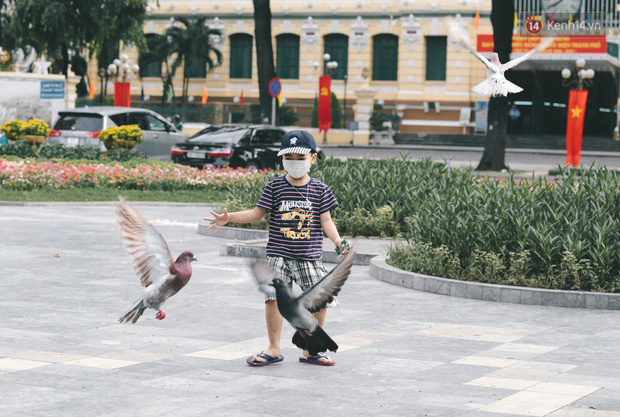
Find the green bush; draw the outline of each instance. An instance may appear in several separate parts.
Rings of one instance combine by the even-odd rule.
[[[32,146],[22,140],[0,147],[0,156],[16,156],[20,158],[33,158],[37,157],[42,159],[65,159],[74,160],[78,159],[91,160],[107,160],[123,162],[135,159],[143,160],[148,159],[147,155],[138,151],[129,151],[125,149],[113,148],[103,152],[96,148],[90,148],[79,146],[70,148],[60,144],[42,146],[37,156]]]

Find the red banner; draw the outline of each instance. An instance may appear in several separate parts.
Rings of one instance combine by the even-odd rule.
[[[318,122],[319,132],[324,131],[328,132],[332,124],[331,109],[331,82],[332,78],[329,76],[323,76],[319,78],[318,116]]]
[[[588,94],[588,90],[570,90],[569,95],[567,121],[566,144],[567,153],[565,165],[571,164],[576,168],[579,163],[581,155],[583,128]]]
[[[598,53],[607,54],[607,44],[605,36],[592,37],[574,36],[567,37],[557,37],[554,42],[549,48],[545,49],[542,53],[564,53],[568,54],[579,53]],[[531,50],[540,42],[540,38],[536,37],[521,37],[517,35],[513,35],[512,48],[512,53],[525,53]],[[494,40],[492,34],[479,34],[477,37],[477,51],[483,53],[490,53],[494,52]]]
[[[115,82],[114,106],[123,107],[130,107],[131,105],[130,87],[130,83],[125,83]]]

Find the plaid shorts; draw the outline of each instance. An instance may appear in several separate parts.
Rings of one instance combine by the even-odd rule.
[[[316,261],[310,261],[294,259],[290,259],[279,257],[267,256],[267,264],[276,272],[276,277],[282,279],[287,285],[291,291],[293,282],[299,286],[304,291],[322,279],[328,273],[320,260]],[[266,300],[276,300],[275,290],[266,296]],[[333,300],[327,307],[334,307],[340,305],[335,296]]]

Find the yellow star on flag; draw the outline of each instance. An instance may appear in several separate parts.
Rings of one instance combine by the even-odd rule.
[[[575,108],[571,109],[572,114],[571,117],[574,118],[580,118],[582,111],[584,110],[579,107],[577,105]]]

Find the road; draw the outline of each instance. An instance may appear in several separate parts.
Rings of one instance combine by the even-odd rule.
[[[444,147],[413,145],[384,146],[376,147],[324,146],[320,144],[327,157],[352,158],[397,158],[404,154],[413,159],[424,157],[429,157],[436,161],[449,161],[452,166],[476,166],[482,157],[483,147]],[[554,150],[507,149],[505,158],[507,165],[514,170],[544,172],[563,164],[565,159],[565,151]],[[581,165],[588,166],[593,163],[611,168],[620,169],[620,153],[606,152],[582,152]]]

